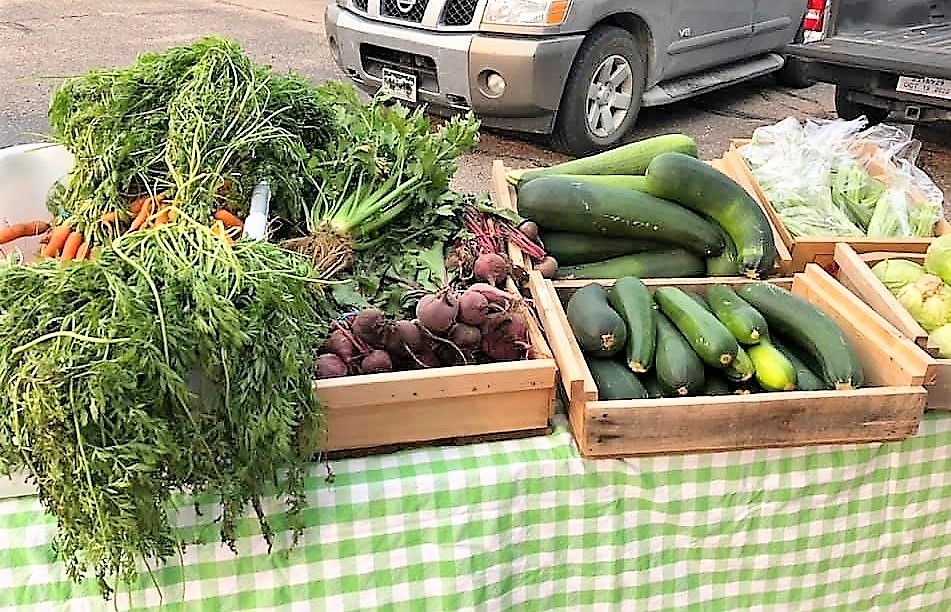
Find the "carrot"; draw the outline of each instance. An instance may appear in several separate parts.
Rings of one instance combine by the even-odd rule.
[[[231,245],[234,241],[228,234],[227,230],[224,226],[223,222],[218,220],[213,223],[212,228],[212,232],[221,239],[227,244]]]
[[[60,252],[72,230],[69,226],[64,224],[53,229],[51,233],[49,242],[43,250],[41,254],[45,257],[52,257]]]
[[[240,218],[223,208],[217,210],[214,214],[215,219],[222,222],[227,227],[243,227],[243,222]]]
[[[78,250],[84,241],[82,233],[74,231],[73,230],[68,237],[63,247],[61,258],[62,261],[67,261],[75,259]]]
[[[170,216],[170,210],[168,206],[162,206],[159,211],[154,220],[154,225],[157,227],[165,224],[169,222]]]
[[[138,198],[131,203],[130,207],[130,211],[134,214],[138,214],[144,205],[152,199],[151,196],[146,195]]]
[[[49,230],[49,223],[37,220],[10,225],[10,226],[0,229],[0,244],[4,244],[20,238],[39,235]]]
[[[100,221],[104,224],[112,224],[116,222],[117,218],[117,214],[114,210],[103,214]]]
[[[91,241],[84,241],[78,249],[74,260],[87,260],[91,247]]]
[[[140,229],[150,215],[152,211],[153,201],[150,199],[143,203],[136,217],[130,226],[129,231]]]

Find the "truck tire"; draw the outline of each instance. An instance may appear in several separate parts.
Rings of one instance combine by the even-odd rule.
[[[631,33],[617,26],[601,26],[592,31],[583,43],[571,68],[561,100],[551,141],[554,149],[575,156],[586,155],[618,145],[628,133],[636,121],[645,85],[645,62],[638,45]]]
[[[841,118],[847,120],[853,120],[863,115],[867,118],[870,124],[876,124],[885,120],[889,114],[888,110],[856,102],[849,97],[850,90],[840,85],[836,85],[835,104],[837,115]]]

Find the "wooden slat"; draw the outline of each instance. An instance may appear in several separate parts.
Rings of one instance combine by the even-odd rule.
[[[495,160],[492,165],[491,177],[492,187],[490,197],[496,207],[517,212],[514,196],[514,190],[506,179],[506,168],[502,160]],[[519,248],[508,240],[507,251],[513,265],[529,271],[533,269],[531,261]]]

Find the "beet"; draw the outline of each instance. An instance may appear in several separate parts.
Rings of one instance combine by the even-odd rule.
[[[458,319],[462,322],[474,326],[479,326],[484,322],[488,312],[489,303],[487,298],[482,294],[477,291],[465,291],[460,295],[459,302],[459,310]]]
[[[317,379],[323,379],[347,376],[348,370],[346,363],[337,354],[331,353],[325,353],[318,356],[316,361]]]
[[[359,339],[365,342],[373,348],[382,348],[384,343],[384,334],[386,326],[386,318],[384,313],[377,309],[367,309],[360,312],[353,320],[351,324],[354,335]]]
[[[462,350],[474,350],[480,347],[482,336],[480,329],[476,327],[462,323],[458,323],[452,328],[449,339]]]
[[[326,350],[330,353],[335,354],[346,363],[352,358],[354,352],[354,348],[353,344],[344,332],[338,329],[332,332],[326,344]]]
[[[547,256],[533,267],[542,275],[542,277],[550,279],[555,277],[558,271],[558,261],[553,257]]]
[[[369,374],[385,372],[389,372],[393,370],[393,364],[390,356],[386,351],[380,350],[373,350],[363,359],[360,365],[360,374]]]
[[[429,330],[436,333],[443,333],[450,329],[455,322],[459,309],[458,299],[454,292],[446,291],[437,294],[424,296],[416,305],[416,316],[420,323]]]
[[[394,327],[401,341],[408,347],[412,349],[419,349],[423,344],[423,336],[419,327],[415,321],[402,320],[397,322]]]
[[[497,361],[510,361],[523,359],[528,345],[528,331],[524,319],[519,313],[507,312],[490,315],[482,327],[482,335],[481,348],[486,355]]]
[[[442,365],[434,349],[430,347],[415,354],[416,359],[420,363],[415,363],[415,368],[430,368],[439,367]]]
[[[482,253],[476,260],[473,266],[473,272],[474,276],[494,286],[501,284],[510,273],[510,268],[506,259],[497,253]]]
[[[539,239],[539,227],[533,220],[523,220],[516,228],[532,241],[537,243]]]
[[[520,296],[509,293],[487,283],[477,283],[468,287],[467,291],[474,291],[483,295],[491,304],[500,304],[508,306],[512,303],[520,300]]]

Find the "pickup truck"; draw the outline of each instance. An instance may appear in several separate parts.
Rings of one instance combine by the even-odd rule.
[[[641,107],[663,105],[776,71],[791,86],[811,85],[797,61],[789,62],[779,53],[788,43],[802,39],[807,0],[477,0],[337,0],[326,7],[325,22],[329,46],[336,62],[355,83],[372,94],[385,85],[393,96],[412,104],[426,104],[436,114],[473,110],[487,127],[550,135],[554,149],[579,155],[615,146],[630,132]]]
[[[852,119],[864,114],[872,123],[882,121],[891,116],[912,124],[943,120],[951,122],[951,0],[809,0],[809,12],[812,17],[802,43],[790,45],[785,51],[802,59],[803,72],[816,80],[836,84],[836,112],[841,118]]]

